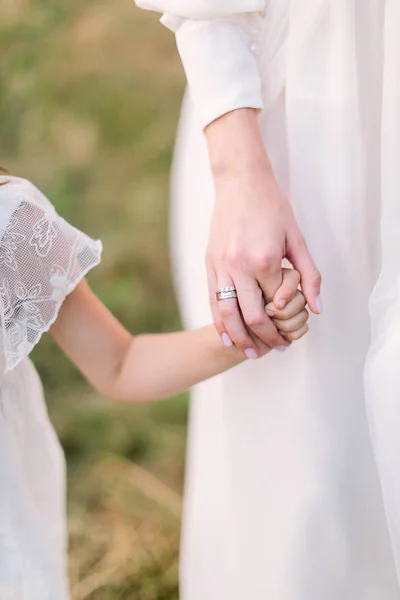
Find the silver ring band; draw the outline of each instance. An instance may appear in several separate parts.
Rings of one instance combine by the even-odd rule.
[[[217,301],[219,301],[229,299],[236,299],[237,297],[237,292],[235,287],[233,286],[227,286],[221,288],[217,290],[216,295]]]

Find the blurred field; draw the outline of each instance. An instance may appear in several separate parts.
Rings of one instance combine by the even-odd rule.
[[[1,14],[0,37],[1,64],[0,77],[0,164],[34,181],[48,195],[63,216],[93,236],[101,238],[105,247],[103,263],[89,278],[93,289],[132,332],[173,330],[180,325],[172,289],[167,247],[168,227],[168,173],[184,81],[171,34],[158,24],[158,16],[138,11],[130,0],[0,0]],[[177,556],[187,407],[185,396],[162,404],[141,408],[116,405],[96,396],[47,337],[33,355],[43,379],[50,411],[66,452],[69,470],[70,570],[74,600],[171,600],[177,598]]]

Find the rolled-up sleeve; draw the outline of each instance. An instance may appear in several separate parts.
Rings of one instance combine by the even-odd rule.
[[[136,4],[142,8],[163,12],[161,22],[175,33],[177,45],[200,124],[203,128],[223,114],[241,108],[262,109],[263,105],[261,80],[256,57],[256,44],[266,0],[158,0],[149,2],[145,0],[136,0]]]

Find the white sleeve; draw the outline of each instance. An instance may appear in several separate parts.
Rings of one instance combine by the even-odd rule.
[[[29,182],[23,179],[7,176],[0,188],[0,342],[1,366],[0,377],[6,372],[11,370],[32,351],[44,332],[48,331],[57,317],[60,308],[65,298],[91,269],[99,263],[102,249],[101,243],[92,239],[68,223],[58,215],[49,201]]]
[[[194,102],[200,123],[203,128],[221,115],[236,109],[245,107],[259,109],[263,108],[261,79],[255,54],[257,38],[266,0],[135,0],[137,5],[142,8],[163,12],[161,22],[175,33],[177,45],[185,71],[191,95]]]

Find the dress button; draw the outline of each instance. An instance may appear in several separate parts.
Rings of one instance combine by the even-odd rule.
[[[250,45],[250,51],[253,53],[255,53],[257,49],[257,44],[254,42],[253,41]]]

